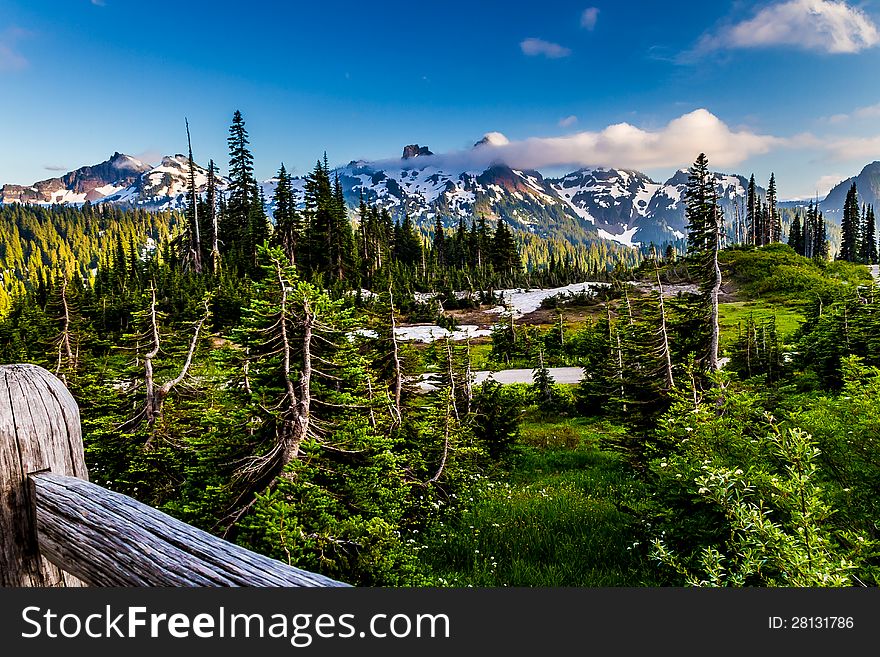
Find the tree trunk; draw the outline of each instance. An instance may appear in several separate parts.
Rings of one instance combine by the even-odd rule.
[[[61,372],[62,366],[62,354],[66,355],[68,368],[72,370],[76,370],[76,361],[71,347],[70,338],[70,311],[66,293],[69,281],[65,278],[62,284],[62,292],[61,290],[63,313],[63,326],[59,340],[58,357],[55,375],[61,378],[66,383],[66,376]]]
[[[28,475],[39,472],[48,472],[87,479],[78,407],[70,393],[60,380],[44,369],[35,365],[2,365],[0,369],[0,538],[0,586],[37,587],[82,586],[82,582],[46,560],[38,549],[38,534],[34,509],[34,495],[28,484]]]
[[[394,387],[394,401],[395,421],[396,425],[402,422],[401,400],[402,395],[403,375],[399,355],[398,344],[396,336],[396,326],[395,313],[392,290],[389,288],[391,331],[391,335],[393,350],[393,356],[395,372]]]
[[[713,228],[715,235],[712,247],[713,269],[714,281],[711,293],[710,325],[711,335],[709,358],[709,369],[716,372],[719,368],[719,357],[718,359],[720,330],[719,323],[719,297],[722,283],[719,256],[720,239],[719,235],[720,229],[716,205],[713,212]]]
[[[665,370],[667,385],[670,391],[674,386],[673,369],[670,350],[665,312],[665,308],[662,283],[656,258],[655,259],[655,272],[657,281],[659,297],[659,305],[661,321],[661,328],[662,346],[665,364]]]

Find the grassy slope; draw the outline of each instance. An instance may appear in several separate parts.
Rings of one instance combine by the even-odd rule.
[[[449,585],[498,586],[661,586],[656,569],[634,545],[638,540],[638,527],[626,509],[641,510],[649,493],[641,481],[619,454],[600,449],[602,434],[626,429],[584,418],[557,420],[541,419],[531,408],[506,480],[475,489],[463,521],[455,526],[445,526],[428,538],[424,556],[426,565]],[[721,305],[722,342],[726,345],[736,336],[737,325],[753,313],[756,318],[774,314],[783,340],[792,336],[804,318],[804,308],[816,298],[836,295],[847,288],[871,280],[866,267],[841,263],[816,263],[796,255],[790,248],[780,245],[758,250],[726,251],[722,257],[725,279],[734,299]],[[476,367],[485,366],[489,348],[483,344],[472,353]]]
[[[425,557],[431,568],[451,586],[632,586],[655,585],[653,570],[633,545],[638,539],[632,516],[617,507],[638,509],[647,493],[631,469],[619,455],[598,449],[602,433],[621,429],[585,419],[550,421],[534,418],[526,421],[507,482],[487,485],[482,495],[475,494],[474,502],[459,525],[444,528],[431,537]]]
[[[757,321],[775,314],[778,333],[784,342],[791,338],[805,318],[805,308],[819,298],[826,299],[849,287],[871,281],[867,267],[841,262],[820,263],[799,256],[788,246],[774,245],[760,249],[732,249],[722,253],[721,260],[726,287],[733,288],[735,300],[720,304],[720,321],[722,333],[722,347],[730,344],[736,337],[738,324],[745,322],[751,312]]]

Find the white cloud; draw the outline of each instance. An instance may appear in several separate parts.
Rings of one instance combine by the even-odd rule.
[[[875,118],[880,117],[880,103],[874,105],[858,108],[854,113],[854,117],[861,119],[871,119]]]
[[[800,145],[798,141],[757,134],[745,129],[733,130],[706,109],[698,109],[675,119],[659,129],[648,130],[625,123],[611,125],[600,131],[583,131],[567,136],[543,138],[538,137],[504,143],[500,141],[485,143],[474,149],[418,158],[419,167],[432,162],[436,166],[464,170],[479,170],[493,164],[505,164],[514,168],[529,169],[569,166],[611,166],[643,170],[689,166],[700,152],[706,153],[713,167],[724,168],[735,166],[752,156],[765,153],[776,147]]]
[[[872,105],[857,108],[851,113],[839,113],[823,119],[829,123],[835,125],[845,123],[855,119],[863,120],[870,119],[875,119],[880,117],[880,103]]]
[[[831,175],[826,175],[819,178],[815,185],[816,189],[815,195],[819,196],[819,198],[826,196],[831,190],[831,189],[848,177],[840,174],[829,174]]]
[[[57,165],[47,164],[43,166],[45,170],[56,172],[65,171],[70,171],[70,169],[64,165]]]
[[[105,0],[91,0],[91,4],[95,5],[96,6],[102,7],[106,6],[106,4]]]
[[[598,19],[599,9],[595,7],[590,7],[582,11],[580,23],[582,28],[592,31],[595,27]]]
[[[874,136],[872,137],[847,137],[826,140],[824,147],[831,159],[839,161],[862,159],[880,160],[880,136]]]
[[[758,48],[778,46],[790,46],[804,49],[821,51],[833,54],[856,53],[880,44],[880,33],[872,20],[860,8],[852,7],[842,0],[788,0],[766,6],[751,18],[725,27],[716,33],[705,35],[692,52],[686,53],[684,59],[691,59],[695,56],[716,50],[742,48]]]
[[[559,127],[568,128],[574,126],[578,121],[578,117],[575,115],[569,115],[559,120],[558,123]]]
[[[161,162],[163,155],[158,149],[148,149],[144,151],[131,156],[135,159],[148,164],[155,165]]]
[[[504,146],[510,143],[508,138],[502,133],[493,131],[485,134],[482,139],[475,144],[475,147],[490,146],[488,147],[499,146]]]
[[[17,71],[28,67],[28,60],[18,51],[17,47],[18,41],[30,35],[27,31],[17,27],[10,27],[0,32],[0,72],[7,71]]]
[[[571,50],[561,45],[536,38],[528,38],[520,42],[520,47],[523,53],[528,56],[537,56],[542,55],[548,58],[554,59],[567,57],[571,54]]]

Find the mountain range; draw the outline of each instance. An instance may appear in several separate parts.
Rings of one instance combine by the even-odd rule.
[[[426,229],[440,219],[447,227],[483,214],[488,219],[504,218],[516,229],[579,243],[605,239],[628,245],[667,242],[685,238],[686,224],[683,202],[688,170],[682,169],[660,184],[639,171],[602,167],[583,168],[557,178],[544,177],[539,171],[519,170],[499,163],[472,170],[446,165],[425,146],[407,145],[400,160],[380,162],[354,161],[336,169],[348,203],[355,209],[360,199],[386,207],[396,219],[407,214]],[[189,172],[188,158],[180,154],[164,157],[156,167],[118,152],[104,162],[26,186],[6,184],[0,188],[0,203],[58,204],[107,203],[150,210],[181,209],[186,203]],[[840,182],[819,204],[827,217],[838,222],[848,188],[855,181],[863,202],[880,205],[880,161],[867,165],[858,176]],[[713,173],[716,190],[728,221],[743,210],[748,179],[740,174]],[[277,178],[260,183],[270,212]],[[202,193],[207,183],[207,170],[196,164],[196,185]],[[296,177],[292,184],[301,201],[305,179]],[[218,188],[224,190],[229,180],[219,177]],[[474,145],[477,149],[490,141],[488,136]],[[785,202],[783,206],[796,207],[804,202]]]

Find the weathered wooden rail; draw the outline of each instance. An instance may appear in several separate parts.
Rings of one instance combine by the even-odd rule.
[[[0,586],[206,586],[321,587],[348,586],[341,582],[276,561],[223,540],[132,499],[87,481],[78,407],[64,384],[44,369],[34,365],[0,365]]]

